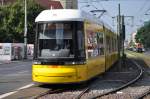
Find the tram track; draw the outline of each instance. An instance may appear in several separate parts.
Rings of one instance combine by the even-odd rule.
[[[86,89],[79,94],[76,98],[76,99],[80,99],[84,94],[90,90],[90,88],[88,86]]]
[[[44,93],[43,95],[39,95],[39,96],[35,98],[35,97],[31,99],[47,99],[45,98],[52,99],[76,99],[76,97],[80,97],[80,95],[83,96],[81,94],[88,91],[88,87],[87,86],[89,85],[85,84],[82,84],[78,85],[78,83],[76,87],[74,87],[76,84],[73,86],[71,87],[73,88],[68,87],[68,88],[61,89],[57,91],[57,89],[55,92],[51,92],[51,90],[49,94],[49,92]]]
[[[45,95],[50,94],[58,93],[64,91],[64,89],[50,89],[44,93],[42,93],[36,96],[30,98],[33,99],[37,99]]]
[[[150,89],[146,91],[142,94],[137,96],[135,99],[144,99],[144,97],[148,96],[149,93],[150,95]]]
[[[150,93],[150,87],[145,87],[143,86],[142,90],[140,89],[142,85],[138,84],[141,86],[138,88],[133,88],[131,89],[136,91],[133,92],[132,94],[131,91],[128,91],[127,93],[127,90],[132,90],[130,89],[132,88],[127,88],[134,85],[131,84],[137,83],[138,83],[138,82],[143,80],[143,76],[145,71],[143,71],[144,66],[143,65],[136,62],[138,60],[132,60],[134,59],[130,60],[136,65],[134,66],[137,66],[140,72],[139,71],[139,75],[136,76],[136,78],[121,86],[117,88],[115,88],[115,89],[105,93],[99,95],[95,97],[89,98],[91,99],[95,99],[104,97],[103,98],[103,99],[107,98],[106,99],[110,98],[113,99],[119,97],[123,99],[128,99],[126,98],[133,99],[145,99]],[[126,93],[125,91],[122,90],[126,90]],[[120,95],[118,94],[121,93]],[[150,98],[147,98],[146,99],[148,99]],[[138,90],[140,91],[137,91]]]
[[[117,80],[118,79],[111,80],[109,79],[104,81],[104,80],[98,78],[91,83],[87,84],[89,85],[85,87],[80,89],[80,91],[74,90],[68,90],[64,92],[62,92],[59,94],[53,94],[55,95],[48,94],[42,98],[38,98],[41,99],[45,98],[44,99],[46,98],[44,97],[50,98],[58,96],[57,97],[56,99],[59,97],[59,99],[85,99],[83,98],[94,99],[99,98],[107,95],[112,94],[121,90],[125,88],[134,83],[142,76],[143,72],[142,68],[138,65],[136,63],[138,70],[138,75],[136,74],[137,76],[133,79],[129,81],[121,80]],[[101,83],[103,83],[107,82],[107,83],[111,82],[115,82],[117,81],[118,84],[118,82],[122,83],[124,83],[119,86],[120,87],[113,88],[108,91],[104,91],[104,90],[100,92],[102,94],[93,95],[92,97],[92,93],[94,93],[94,90],[93,90],[95,86],[95,85],[99,85],[97,86],[101,85],[101,87],[102,87]],[[130,73],[125,73],[124,76],[128,76],[126,75]],[[99,83],[100,81],[100,84],[98,84]],[[121,71],[120,73],[122,73]],[[126,82],[128,83],[125,83]]]
[[[137,64],[134,62],[134,65],[135,63],[138,68],[140,72],[139,73],[135,78],[130,81],[126,83],[121,86],[109,91],[96,96],[89,98],[91,99],[95,99],[105,96],[109,94],[112,94],[125,88],[134,83],[139,79],[140,79],[141,75],[142,77],[143,72],[142,68]],[[93,89],[89,87],[88,89],[87,87],[87,90],[82,92],[79,96],[79,97],[75,99],[83,99],[81,97],[88,91],[91,89]]]
[[[136,63],[136,65],[140,71],[139,75],[136,75],[138,76],[134,79],[119,87],[109,92],[101,94],[101,95],[91,98],[94,99],[101,97],[105,95],[112,94],[125,88],[129,86],[139,80],[143,73],[143,71],[141,67],[134,61],[132,61],[135,65]]]
[[[145,97],[149,97],[148,96],[150,93],[150,86],[149,88],[140,94],[135,97],[134,99],[145,99]],[[140,59],[136,53],[130,53],[130,54],[139,58],[135,59],[135,61],[139,62],[137,63],[142,65],[146,67],[147,67],[149,66],[145,66],[145,62],[144,64],[142,62],[138,61]],[[145,75],[149,75],[150,71],[147,71],[146,68],[143,68],[144,72]],[[143,59],[144,63],[145,61],[145,59]],[[150,67],[150,64],[146,64],[149,65]],[[144,58],[145,58],[145,57],[144,56]],[[146,99],[147,99],[148,98],[146,98]]]
[[[49,87],[41,86],[37,86],[37,89],[35,90],[38,90],[38,88],[43,88],[45,91],[40,90],[42,91],[37,95],[35,95],[29,98],[30,99],[84,99],[86,98],[91,99],[104,98],[109,96],[110,98],[112,94],[113,95],[118,95],[123,96],[121,95],[126,95],[126,94],[123,90],[127,89],[128,91],[128,87],[132,86],[132,84],[137,82],[137,80],[139,80],[143,74],[143,70],[141,66],[134,60],[133,59],[131,64],[130,62],[130,66],[126,67],[129,69],[127,70],[121,71],[117,71],[111,70],[107,72],[104,74],[105,76],[102,75],[93,80],[89,83],[83,84],[85,86],[77,85],[78,86],[74,85],[69,87],[67,86],[62,87],[56,86],[58,87],[48,86]],[[148,89],[146,90],[144,90],[143,93],[138,94],[132,93],[129,94],[135,96],[130,99],[140,99],[148,95],[149,94]],[[129,67],[133,65],[134,63],[133,69],[129,68]],[[129,60],[125,63],[129,64],[130,60]],[[110,77],[113,73],[113,78]],[[117,67],[115,66],[114,66],[115,68]],[[118,75],[118,77],[115,76]],[[124,98],[122,99],[127,99],[125,98]],[[108,74],[109,76],[107,76]],[[113,97],[112,99],[114,99]],[[139,70],[136,70],[137,69]]]

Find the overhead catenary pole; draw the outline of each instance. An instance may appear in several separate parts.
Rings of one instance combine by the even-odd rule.
[[[118,51],[119,65],[119,69],[121,69],[121,66],[120,57],[121,59],[120,54],[120,50],[121,46],[120,48],[121,41],[120,43],[121,39],[120,37],[121,29],[121,21],[120,8],[120,4],[118,4],[118,14],[117,21],[118,25],[117,26],[118,34],[117,38],[118,36]]]
[[[124,48],[125,34],[125,25],[124,20],[125,16],[122,16],[121,19],[122,26],[121,27],[121,32],[122,36],[121,34],[122,41],[121,39],[122,43],[122,59],[123,63],[122,61],[123,66],[125,66],[125,62],[126,56],[124,52]]]
[[[125,34],[125,29],[124,16],[121,16],[121,26],[122,24],[121,29],[121,35],[122,47],[122,54],[124,58],[124,46]]]
[[[24,22],[24,59],[27,59],[27,2],[28,1],[24,0],[24,9],[25,13]]]
[[[119,10],[118,15],[118,56],[120,59],[120,37],[121,27],[121,23],[120,25],[121,21],[120,8],[120,3],[118,6],[118,12]]]

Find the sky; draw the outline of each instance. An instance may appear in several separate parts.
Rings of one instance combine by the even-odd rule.
[[[106,10],[106,13],[99,19],[106,23],[110,25],[116,32],[117,28],[117,23],[116,18],[113,19],[112,17],[116,17],[118,14],[118,5],[120,4],[121,11],[121,15],[127,16],[125,17],[126,33],[126,40],[129,40],[132,32],[133,33],[136,32],[138,28],[142,26],[146,21],[150,20],[150,4],[150,0],[78,0],[78,4],[79,8],[80,9],[89,13],[92,14],[90,11],[93,10],[97,9],[96,8],[100,10]],[[99,16],[101,12],[98,12],[96,16],[97,17]],[[145,15],[146,13],[149,14],[149,15]],[[89,5],[91,6],[86,6]]]

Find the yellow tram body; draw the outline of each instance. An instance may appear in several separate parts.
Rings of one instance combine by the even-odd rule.
[[[47,64],[42,64],[42,60],[38,60],[37,56],[36,55],[38,52],[36,48],[40,46],[40,43],[39,45],[35,45],[35,57],[34,60],[37,61],[33,63],[32,68],[32,80],[36,82],[54,84],[60,84],[73,83],[77,83],[84,82],[93,78],[100,74],[105,72],[107,70],[116,62],[118,58],[117,45],[117,35],[115,34],[109,29],[104,25],[106,24],[97,24],[95,20],[92,22],[92,18],[90,16],[89,21],[87,16],[84,17],[87,17],[83,20],[82,20],[84,27],[83,25],[84,37],[84,46],[85,60],[80,63],[80,58],[77,62],[73,61],[69,62],[69,64],[68,64],[64,62],[63,64],[57,64],[58,61],[56,62],[51,64],[48,60],[44,61]],[[46,14],[47,15],[51,16],[50,15],[43,12],[37,17],[36,22],[43,22],[48,21],[46,22],[53,21],[61,21],[60,19],[65,20],[66,22],[67,19],[75,21],[77,20],[78,22],[79,17],[75,18],[75,16],[69,16],[73,18],[69,18],[63,19],[63,15],[59,20],[59,18],[55,18],[58,16],[59,17],[64,14],[59,14],[61,13],[58,11],[62,11],[60,12],[63,13],[63,11],[66,13],[71,13],[67,15],[77,15],[79,12],[77,10],[54,10],[55,11],[49,11],[52,15],[50,19],[49,17],[49,20],[43,18],[43,19],[40,18],[45,17],[47,18]],[[94,54],[94,49],[96,49],[98,46],[98,42],[102,42],[103,46],[102,44],[101,49],[99,49],[99,51],[95,52],[97,54]],[[95,35],[92,37],[96,37],[93,40],[94,43],[92,43],[88,40],[90,39],[89,36],[91,35]],[[86,13],[80,12],[79,16],[80,15]],[[102,39],[98,38],[98,36],[102,35],[101,38]],[[101,51],[100,54],[99,53],[100,50]],[[73,19],[74,17],[75,19],[75,20]],[[79,42],[78,45],[80,45]],[[98,39],[100,40],[95,40]],[[97,45],[95,44],[96,43],[97,43]]]
[[[56,66],[52,65],[33,65],[33,72],[32,70],[33,74],[32,74],[33,76],[33,80],[38,82],[49,83],[55,83],[53,84],[60,83],[74,83],[83,82],[88,80],[101,73],[105,72],[105,62],[104,64],[105,60],[104,57],[98,57],[100,58],[96,58],[88,61],[86,65],[78,65],[68,66],[64,65],[60,66],[61,65]]]

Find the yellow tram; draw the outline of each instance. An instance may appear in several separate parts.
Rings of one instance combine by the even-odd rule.
[[[86,13],[79,10],[71,9],[54,9],[52,10],[45,10],[40,13],[35,20],[37,24],[37,28],[35,44],[34,57],[34,61],[32,67],[32,77],[33,81],[43,83],[55,84],[78,83],[86,81],[106,71],[110,66],[116,62],[118,58],[117,55],[118,51],[117,50],[117,36],[113,31],[112,33],[111,29],[98,19]]]

